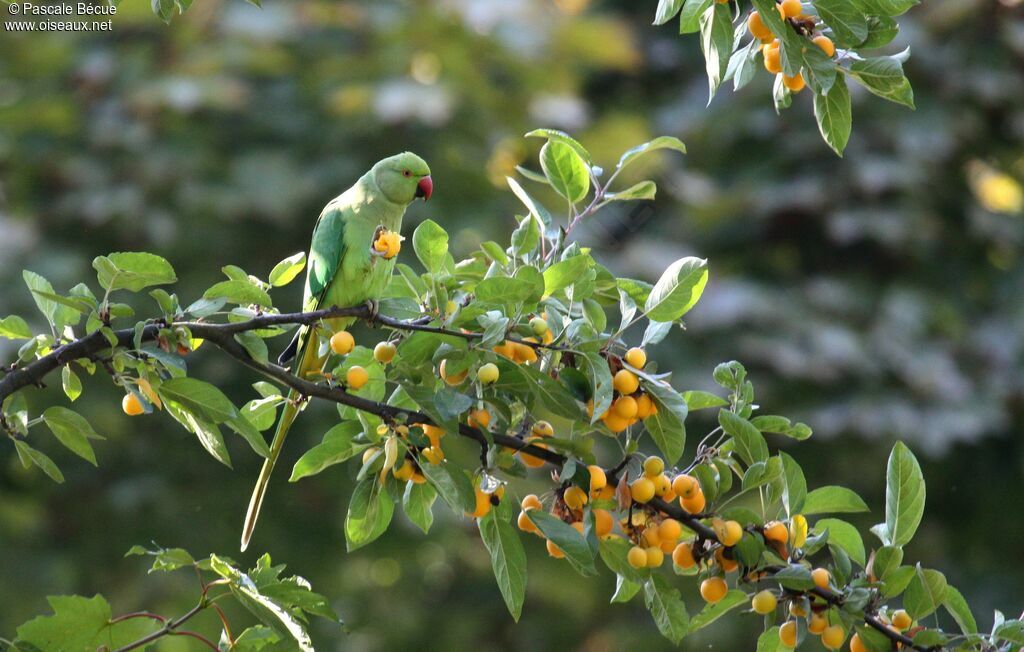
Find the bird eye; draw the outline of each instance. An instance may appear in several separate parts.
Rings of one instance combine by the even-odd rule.
[[[405,170],[404,169],[403,174],[405,177],[409,177],[411,176],[411,172],[409,170]]]

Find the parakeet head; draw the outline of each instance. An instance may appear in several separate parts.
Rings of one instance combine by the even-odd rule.
[[[375,164],[372,171],[377,185],[388,200],[395,203],[408,204],[416,198],[429,199],[432,193],[433,187],[429,166],[422,158],[410,152],[405,152],[384,159]]]

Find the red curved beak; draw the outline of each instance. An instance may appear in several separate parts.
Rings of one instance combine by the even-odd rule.
[[[431,178],[429,175],[424,177],[419,181],[415,195],[415,197],[424,199],[424,201],[429,200],[432,194],[433,188],[433,183]]]

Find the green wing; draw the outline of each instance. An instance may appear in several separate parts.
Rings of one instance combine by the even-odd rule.
[[[330,202],[321,214],[314,229],[308,260],[309,262],[303,304],[304,310],[314,310],[319,309],[324,294],[338,271],[344,252],[343,232],[348,212],[336,202]]]

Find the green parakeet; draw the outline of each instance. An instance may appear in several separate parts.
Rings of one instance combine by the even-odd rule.
[[[333,307],[356,306],[379,297],[393,272],[394,262],[376,254],[372,248],[379,230],[399,231],[406,208],[416,198],[429,199],[433,189],[429,167],[423,159],[412,153],[406,152],[379,161],[350,188],[326,205],[319,217],[313,232],[304,291],[303,310],[309,311]],[[271,474],[289,429],[302,407],[300,394],[292,390],[283,408],[270,448],[270,455],[265,461],[250,500],[241,538],[241,550],[245,551],[250,541]],[[293,373],[301,378],[322,371],[328,355],[320,355],[319,335],[315,327],[302,326],[279,360],[283,366],[291,360]],[[327,326],[333,332],[345,328],[353,318],[332,319]]]

